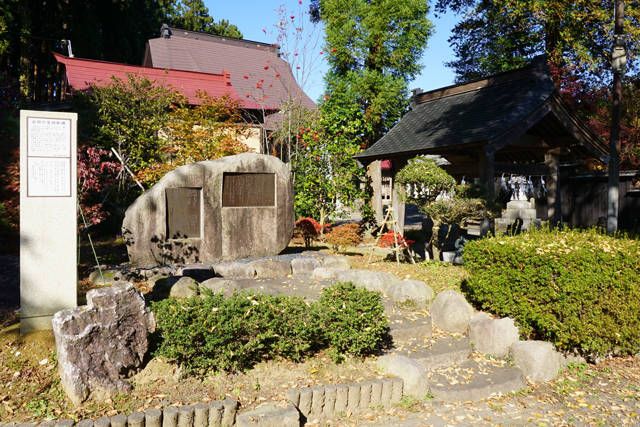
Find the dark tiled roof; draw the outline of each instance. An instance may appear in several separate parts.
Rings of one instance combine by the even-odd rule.
[[[163,37],[148,40],[148,52],[145,58],[145,65],[162,68],[210,73],[219,73],[224,69],[230,72],[232,85],[242,98],[249,99],[270,108],[277,109],[289,98],[288,94],[309,109],[315,109],[316,105],[302,90],[296,82],[288,63],[278,56],[279,50],[275,46],[252,41],[229,38],[171,28],[172,35],[168,38]]]
[[[545,123],[549,121],[548,113],[558,115],[564,120],[577,125],[578,131],[562,130],[565,135],[571,134],[580,144],[589,146],[580,153],[588,152],[598,157],[606,151],[606,145],[585,125],[575,115],[561,98],[548,74],[537,63],[529,67],[498,75],[417,95],[416,104],[391,130],[372,146],[355,157],[365,161],[393,157],[407,157],[420,154],[442,154],[451,149],[463,150],[467,147],[488,145],[496,150],[516,139],[544,119]]]
[[[177,89],[186,96],[191,105],[200,105],[200,100],[196,95],[197,89],[206,90],[212,97],[220,97],[227,93],[231,98],[243,102],[243,106],[248,109],[260,109],[261,106],[239,95],[231,85],[228,74],[210,74],[137,66],[86,59],[68,57],[54,53],[56,60],[65,65],[66,75],[69,85],[77,90],[86,90],[93,84],[101,85],[109,83],[112,75],[121,78],[125,78],[127,73],[134,74],[138,73],[152,80],[158,80]]]

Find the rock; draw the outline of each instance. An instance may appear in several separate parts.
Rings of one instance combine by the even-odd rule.
[[[416,362],[405,356],[395,355],[386,355],[378,358],[377,364],[384,372],[401,378],[404,383],[404,394],[410,394],[419,399],[425,398],[429,393],[429,387],[426,370]]]
[[[241,427],[251,427],[255,426],[270,427],[300,427],[300,414],[294,405],[287,402],[279,402],[260,406],[259,408],[241,413],[237,418],[236,426]]]
[[[293,274],[311,272],[317,268],[321,267],[321,262],[317,258],[313,257],[306,257],[304,258],[296,258],[291,261],[291,267]]]
[[[291,274],[291,268],[290,264],[285,262],[279,261],[260,260],[249,263],[249,265],[255,269],[257,277],[281,277],[286,276]]]
[[[560,356],[552,343],[541,341],[519,341],[511,345],[510,355],[515,363],[532,382],[537,383],[550,381],[557,377],[560,366]]]
[[[119,282],[110,287],[91,290],[87,294],[87,306],[78,307],[56,313],[52,321],[56,343],[61,383],[72,402],[77,406],[89,399],[101,401],[129,391],[133,388],[124,379],[133,371],[140,368],[149,345],[148,334],[155,331],[155,322],[153,314],[146,308],[144,299],[131,283]]]
[[[468,360],[473,351],[470,343],[468,339],[448,337],[443,337],[436,340],[428,346],[413,346],[410,358],[414,360],[427,371],[431,371],[443,367],[458,365]]]
[[[347,269],[341,268],[329,268],[319,267],[321,268],[317,268],[312,271],[312,277],[320,278],[325,279],[331,279],[335,278],[335,275],[336,271],[347,271]]]
[[[423,282],[414,280],[402,281],[394,283],[389,289],[388,296],[399,308],[407,310],[416,310],[424,307],[429,308],[435,296],[435,294],[432,288]]]
[[[170,288],[170,297],[177,299],[181,299],[190,298],[198,295],[198,284],[195,280],[190,277],[182,277]]]
[[[131,265],[156,265],[201,263],[276,255],[286,248],[291,239],[295,224],[293,205],[294,195],[289,167],[276,157],[252,153],[245,153],[186,165],[171,171],[133,203],[126,211],[122,229]]]
[[[256,273],[254,268],[247,263],[232,262],[230,263],[218,264],[213,267],[216,275],[227,278],[227,277],[238,278],[254,278]]]
[[[461,251],[445,251],[441,253],[442,261],[444,262],[451,263],[455,265],[462,265],[463,263],[463,252]]]
[[[200,287],[206,288],[211,290],[214,294],[223,293],[224,297],[229,297],[235,293],[239,292],[243,289],[241,285],[237,280],[222,278],[213,278],[205,281],[200,284]]]
[[[350,264],[348,258],[340,256],[325,256],[322,260],[322,267],[329,268],[338,268],[351,269]]]
[[[89,281],[93,284],[100,286],[109,286],[120,280],[121,280],[121,275],[119,270],[111,269],[104,269],[100,270],[96,269],[90,273],[89,277]]]
[[[477,313],[471,320],[469,324],[469,339],[475,345],[475,350],[483,354],[488,354],[497,357],[504,357],[508,355],[510,346],[519,340],[519,331],[512,318],[492,319],[485,313]]]
[[[214,271],[210,265],[198,264],[189,264],[179,268],[176,275],[179,276],[191,277],[198,282],[202,282],[213,277],[214,275]]]
[[[439,293],[433,302],[431,308],[431,315],[435,326],[446,332],[453,333],[461,333],[466,332],[470,321],[474,314],[474,310],[461,293],[451,290],[447,290]]]
[[[400,281],[398,277],[390,273],[364,270],[348,270],[344,271],[335,271],[335,278],[340,282],[351,282],[360,287],[364,287],[369,290],[383,293],[387,293],[393,284]]]

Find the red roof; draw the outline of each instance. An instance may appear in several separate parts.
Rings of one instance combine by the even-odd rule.
[[[273,45],[247,40],[224,37],[174,28],[170,28],[172,36],[150,39],[143,63],[149,66],[206,73],[219,72],[223,69],[230,71],[232,84],[243,98],[248,94],[249,98],[264,106],[279,109],[290,98],[311,110],[316,110],[316,105],[299,86],[289,65],[278,53],[279,49]],[[269,125],[282,119],[281,114],[273,114],[266,120]]]
[[[103,85],[111,82],[111,75],[120,78],[125,78],[127,73],[134,74],[138,73],[152,80],[158,81],[171,86],[186,96],[191,105],[200,105],[201,101],[196,95],[197,90],[206,91],[211,97],[218,98],[227,93],[233,99],[243,102],[243,108],[261,110],[262,106],[251,100],[239,95],[231,84],[229,72],[221,69],[222,74],[214,74],[138,66],[94,60],[69,57],[54,53],[56,60],[65,65],[68,84],[76,90],[87,90],[92,85]]]

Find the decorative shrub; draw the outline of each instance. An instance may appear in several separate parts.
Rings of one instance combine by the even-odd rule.
[[[631,353],[640,350],[640,249],[638,242],[623,238],[609,237],[594,229],[583,231],[550,229],[546,228],[510,237],[498,237],[470,242],[465,245],[464,265],[471,277],[461,285],[468,298],[482,309],[500,316],[514,317],[524,335],[552,342],[561,349],[578,348],[586,354],[606,354],[610,352]]]
[[[379,243],[379,246],[385,248],[389,247],[393,248],[396,243],[396,238],[398,246],[403,247],[407,247],[416,241],[414,241],[409,239],[396,232],[394,240],[394,231],[390,230],[381,236]]]
[[[374,352],[382,341],[388,326],[388,321],[384,314],[384,307],[382,306],[379,293],[370,291],[363,287],[356,288],[353,283],[348,282],[329,287],[324,292],[317,304],[321,327],[324,334],[325,343],[329,346],[329,354],[334,361],[339,361],[343,359],[345,354],[360,356]]]
[[[297,296],[277,296],[244,292],[225,299],[221,294],[214,295],[210,290],[205,290],[203,295],[181,300],[170,298],[152,304],[162,341],[154,354],[176,360],[188,373],[203,374],[209,371],[240,371],[250,368],[256,363],[268,358],[282,357],[290,360],[299,361],[323,348],[329,348],[329,354],[336,360],[342,359],[346,353],[360,355],[373,351],[381,340],[387,325],[378,293],[356,288],[351,284],[341,284],[327,288],[318,302],[310,303]]]
[[[339,252],[340,247],[344,248],[358,245],[362,240],[360,234],[360,226],[354,222],[333,228],[331,232],[325,236],[325,241],[331,245],[334,251]]]
[[[307,248],[311,247],[311,243],[318,238],[318,234],[319,234],[322,227],[320,225],[315,219],[311,218],[300,218],[296,223],[296,232],[302,237]]]

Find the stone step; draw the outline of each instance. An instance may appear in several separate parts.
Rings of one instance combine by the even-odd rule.
[[[462,338],[443,337],[435,339],[424,339],[408,340],[397,344],[387,353],[407,356],[422,366],[425,370],[430,371],[443,367],[447,367],[460,364],[468,360],[472,352],[472,348],[468,339]]]
[[[439,369],[430,374],[429,381],[431,392],[435,401],[454,402],[478,401],[499,392],[504,395],[526,389],[526,380],[522,371],[514,366],[509,366],[504,362],[501,367],[499,364],[485,363],[470,360],[458,365]]]
[[[389,333],[391,336],[395,345],[402,344],[411,340],[411,339],[416,340],[423,341],[424,338],[431,337],[433,332],[432,318],[420,315],[415,316],[409,315],[396,315],[398,314],[389,316],[390,323],[389,327],[390,329]]]

